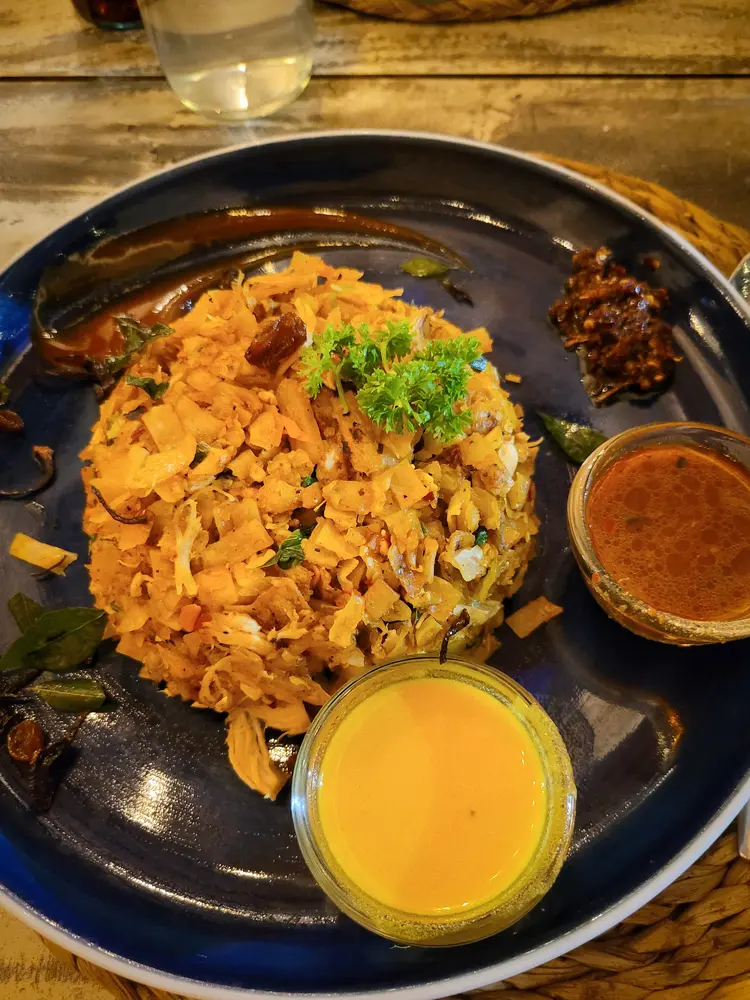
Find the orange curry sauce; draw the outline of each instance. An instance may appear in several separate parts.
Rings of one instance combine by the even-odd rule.
[[[678,444],[664,444],[638,448],[614,461],[592,488],[585,511],[590,535],[597,556],[608,573],[627,591],[655,609],[693,620],[713,621],[738,619],[750,613],[750,475],[742,466],[710,450]]]

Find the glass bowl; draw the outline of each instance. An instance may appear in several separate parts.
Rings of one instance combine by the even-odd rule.
[[[715,621],[691,620],[654,609],[622,588],[609,574],[598,559],[587,526],[587,503],[593,485],[613,462],[624,454],[646,445],[671,443],[684,444],[712,450],[750,470],[750,439],[718,426],[688,422],[663,422],[643,425],[620,433],[602,444],[583,462],[574,479],[569,494],[567,508],[568,530],[575,558],[591,593],[609,616],[632,632],[650,639],[676,645],[687,646],[723,642],[750,637],[750,617]]]
[[[436,657],[425,655],[394,661],[367,672],[343,688],[316,716],[304,740],[296,764],[292,784],[292,815],[302,853],[316,881],[337,907],[361,925],[378,934],[402,944],[425,946],[455,945],[485,938],[513,924],[529,911],[550,889],[567,855],[574,824],[576,793],[571,763],[558,729],[533,697],[509,677],[493,669],[453,658],[441,665]],[[510,886],[493,898],[464,911],[433,915],[414,914],[395,909],[367,894],[346,875],[327,844],[319,815],[318,794],[324,754],[341,720],[367,698],[388,686],[424,678],[445,678],[471,685],[494,696],[513,712],[534,743],[542,763],[547,797],[547,813],[538,848],[526,868]]]

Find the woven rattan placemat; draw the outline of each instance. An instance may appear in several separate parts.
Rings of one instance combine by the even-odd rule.
[[[572,953],[481,993],[482,1000],[707,1000],[750,1000],[750,864],[738,857],[736,835],[726,833],[690,870],[658,897],[608,933]],[[655,184],[601,167],[547,157],[612,188],[680,232],[725,274],[730,273],[745,254],[750,253],[750,231],[723,221]],[[139,985],[112,974],[49,944],[56,956],[71,964],[84,976],[100,983],[122,1000],[181,1000],[174,995]]]
[[[467,21],[487,21],[507,18],[530,17],[556,13],[571,7],[587,6],[602,0],[329,0],[361,13],[397,20],[424,22]]]

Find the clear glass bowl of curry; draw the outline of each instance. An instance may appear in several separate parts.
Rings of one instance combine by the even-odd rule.
[[[483,665],[451,658],[441,665],[435,656],[416,656],[380,666],[349,683],[317,714],[302,745],[292,781],[292,813],[302,853],[316,881],[338,908],[365,928],[399,943],[426,946],[454,945],[482,939],[506,928],[526,914],[550,889],[568,852],[574,823],[576,793],[570,759],[554,723],[530,694],[504,674]]]
[[[684,646],[730,641],[750,637],[750,439],[720,427],[700,423],[677,422],[649,424],[625,431],[602,444],[583,462],[570,488],[567,511],[568,529],[575,557],[591,593],[610,617],[637,634],[653,640]]]

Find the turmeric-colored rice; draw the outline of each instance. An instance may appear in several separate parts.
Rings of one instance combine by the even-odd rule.
[[[492,631],[503,621],[503,599],[514,593],[523,580],[537,530],[531,477],[537,448],[523,431],[520,407],[512,403],[492,365],[470,376],[467,404],[474,420],[466,435],[444,445],[424,433],[387,434],[359,411],[354,392],[347,393],[348,415],[335,392],[325,389],[311,401],[290,357],[274,374],[248,363],[244,353],[269,319],[296,310],[310,336],[330,325],[367,323],[374,331],[390,320],[408,319],[416,350],[428,340],[458,337],[461,332],[436,311],[404,302],[400,292],[362,281],[358,271],[330,266],[316,257],[295,253],[287,270],[238,280],[230,289],[206,292],[169,336],[149,342],[127,373],[170,385],[158,400],[122,379],[103,405],[83,457],[87,499],[83,525],[91,537],[91,588],[97,606],[109,613],[109,634],[120,637],[119,650],[142,663],[142,675],[196,706],[227,714],[230,762],[242,780],[273,799],[286,779],[267,754],[265,729],[303,734],[311,716],[346,680],[391,657],[438,650],[448,618],[467,607],[472,624],[451,641],[450,650],[484,660],[496,645]],[[287,569],[267,564],[289,533],[318,516],[311,536],[302,542],[304,561]],[[115,520],[90,491],[92,484],[116,513],[146,520],[128,525]],[[491,344],[486,330],[471,331],[486,351]]]

